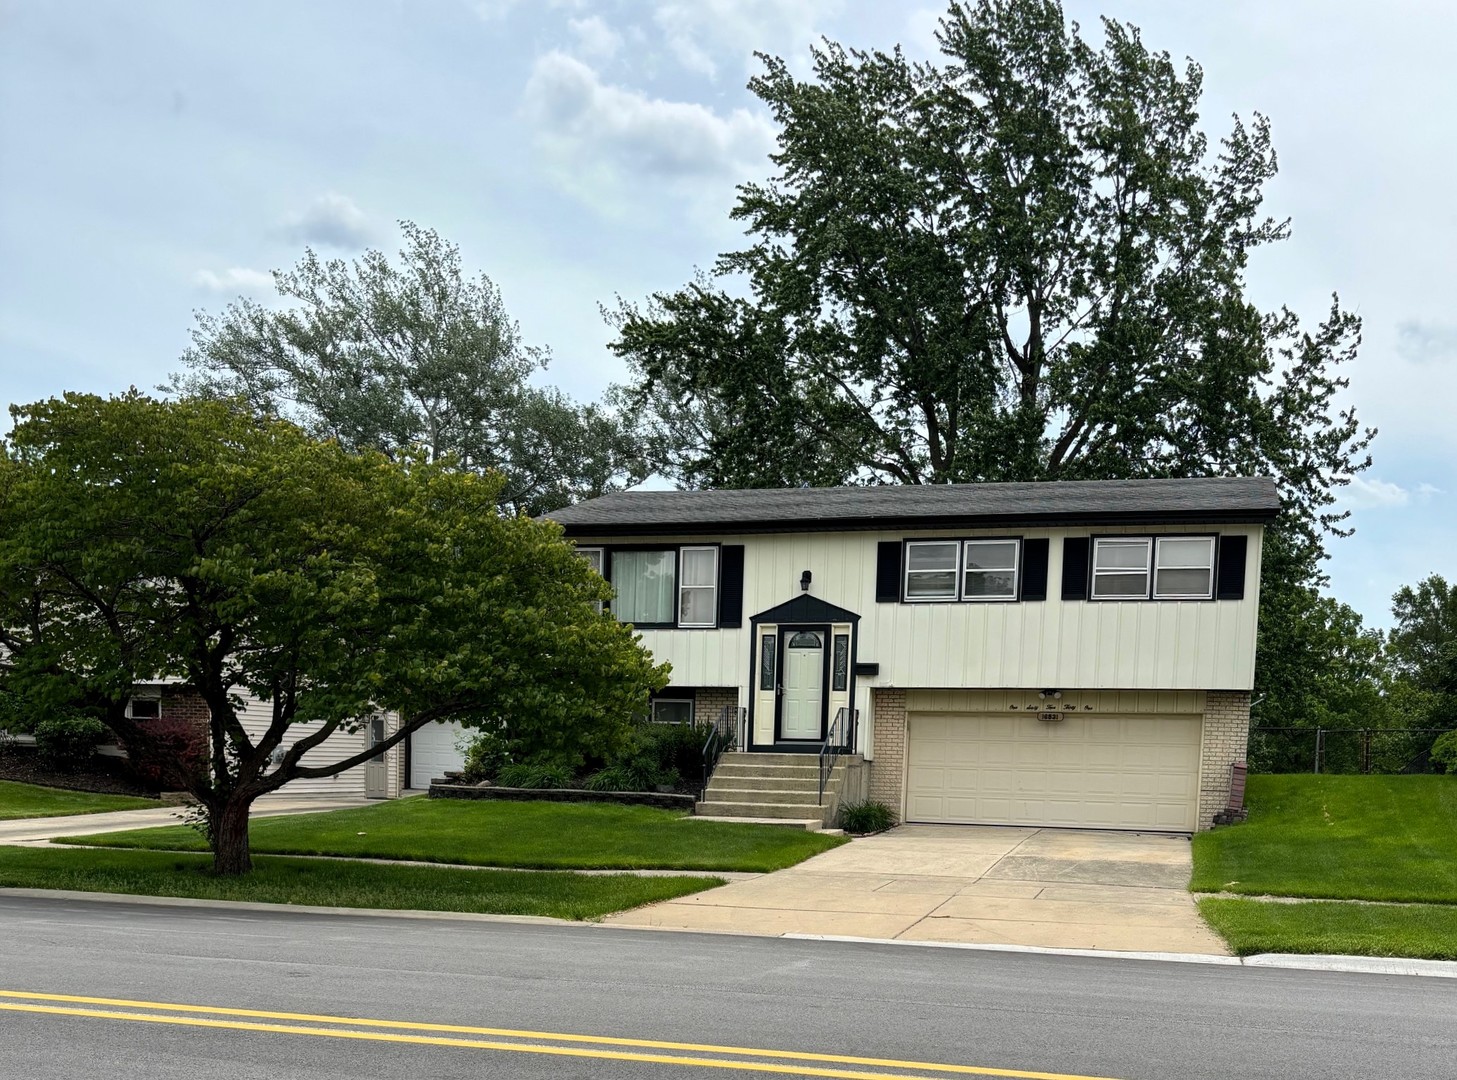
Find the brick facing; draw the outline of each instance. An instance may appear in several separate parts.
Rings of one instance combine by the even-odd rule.
[[[739,693],[737,688],[700,688],[695,691],[694,704],[694,720],[697,725],[708,725],[718,721],[725,706],[737,706],[739,702]]]
[[[903,781],[906,745],[906,693],[904,689],[884,688],[872,688],[873,739],[874,759],[870,762],[869,799],[887,804],[900,817],[903,812]]]

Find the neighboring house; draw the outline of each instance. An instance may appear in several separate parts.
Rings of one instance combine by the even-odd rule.
[[[280,789],[292,796],[394,798],[403,794],[405,771],[403,744],[398,745],[374,760],[332,776],[295,779]],[[182,719],[197,726],[206,734],[210,712],[199,694],[171,680],[137,684],[127,709],[130,717],[146,721]],[[316,767],[352,757],[397,730],[398,714],[382,713],[356,732],[338,731],[302,757],[303,764]],[[270,726],[271,703],[244,694],[239,720],[251,739],[258,740]],[[318,724],[292,724],[277,753],[282,753],[299,740],[317,730]]]
[[[868,761],[870,794],[911,822],[1076,826],[1185,832],[1206,828],[1227,799],[1231,764],[1244,758],[1253,680],[1262,536],[1280,508],[1274,482],[1259,478],[617,493],[549,514],[614,587],[616,617],[634,624],[655,658],[672,664],[672,685],[652,703],[655,719],[712,721],[727,706],[745,709],[748,752],[817,753],[840,709],[858,710],[854,749]]]

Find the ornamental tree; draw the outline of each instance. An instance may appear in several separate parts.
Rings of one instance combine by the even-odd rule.
[[[667,667],[654,665],[630,629],[597,609],[610,589],[564,542],[556,525],[498,512],[501,478],[452,468],[450,461],[349,452],[279,419],[259,417],[235,401],[158,401],[134,392],[108,399],[76,394],[12,410],[16,424],[0,464],[0,629],[5,687],[34,700],[83,708],[102,721],[135,756],[151,761],[170,752],[125,714],[132,688],[137,682],[172,678],[198,693],[210,708],[208,769],[185,780],[206,813],[217,872],[235,874],[249,870],[248,811],[254,800],[296,778],[328,776],[361,764],[432,720],[503,728],[523,753],[606,754],[623,742],[651,692],[667,683]],[[398,710],[403,722],[383,743],[328,765],[304,763],[305,754],[338,731],[358,731],[379,710]],[[239,719],[243,694],[272,703],[266,731],[250,733]],[[307,733],[281,750],[296,724]]]

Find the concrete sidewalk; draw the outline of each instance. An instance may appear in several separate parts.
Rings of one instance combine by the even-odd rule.
[[[1001,827],[904,826],[883,834],[855,841],[783,871],[610,917],[607,922],[620,925],[772,935],[813,934],[915,941],[1021,945],[1058,948],[1229,955],[1224,943],[1203,923],[1186,888],[1192,863],[1188,838],[1167,835]]]
[[[180,824],[184,806],[159,806],[154,808],[93,814],[0,821],[0,844],[44,841],[48,839]],[[252,808],[251,818],[325,811],[372,805],[376,800],[278,794],[260,798]]]

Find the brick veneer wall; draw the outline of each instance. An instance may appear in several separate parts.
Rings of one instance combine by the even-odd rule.
[[[163,719],[183,719],[191,722],[204,734],[208,733],[210,722],[210,710],[199,694],[191,690],[164,690],[161,697],[160,714]]]
[[[903,807],[903,779],[906,749],[906,690],[891,688],[872,688],[873,741],[874,759],[870,763],[869,798],[887,805],[900,817]]]
[[[737,706],[739,702],[739,693],[737,688],[700,688],[695,691],[694,704],[694,719],[696,724],[705,725],[717,723],[725,706]]]
[[[1211,827],[1214,814],[1225,808],[1229,795],[1232,763],[1246,760],[1250,721],[1250,693],[1246,691],[1207,691],[1201,746],[1201,775],[1197,827],[1201,831]]]

